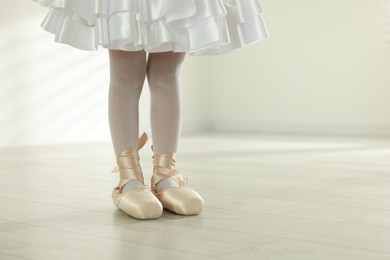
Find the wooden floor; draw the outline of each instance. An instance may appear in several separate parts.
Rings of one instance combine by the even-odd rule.
[[[130,218],[115,207],[111,199],[111,191],[119,176],[111,172],[115,161],[111,145],[106,143],[0,149],[0,259],[35,259],[39,260],[76,259],[149,259],[158,260],[193,259],[233,260],[262,259],[315,260],[319,259],[344,260],[390,260],[390,139],[380,139],[270,135],[239,135],[205,134],[182,138],[178,159],[178,166],[184,176],[189,177],[189,185],[203,195],[207,204],[203,214],[193,217],[183,217],[166,212],[159,220],[141,221]],[[146,148],[141,154],[145,176],[149,183],[151,168],[151,150]]]

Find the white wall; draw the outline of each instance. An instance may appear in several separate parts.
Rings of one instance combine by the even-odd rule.
[[[385,2],[381,0],[370,1],[366,0],[330,0],[326,1],[300,0],[291,1],[275,0],[262,0],[266,20],[272,37],[258,45],[232,55],[224,56],[214,60],[213,130],[244,130],[310,133],[365,134],[390,134],[390,44],[385,41],[384,27]]]
[[[384,23],[385,2],[381,0],[330,0],[326,1],[300,0],[293,1],[273,0],[262,0],[266,20],[272,37],[260,44],[230,55],[214,57],[189,57],[185,66],[183,78],[184,118],[183,133],[207,130],[242,131],[264,131],[310,133],[363,134],[390,134],[390,44],[384,40]],[[107,114],[108,68],[107,54],[105,48],[98,52],[84,52],[61,44],[53,43],[53,37],[38,26],[48,10],[28,0],[0,0],[0,147],[8,146],[96,141],[110,141]],[[148,92],[146,86],[141,105],[141,130],[148,130]]]

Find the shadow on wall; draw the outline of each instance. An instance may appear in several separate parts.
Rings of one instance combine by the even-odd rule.
[[[1,57],[0,78],[0,101],[1,107],[0,120],[1,132],[0,147],[18,145],[28,145],[48,143],[59,143],[98,140],[109,141],[109,129],[107,123],[108,64],[105,52],[81,52],[64,45],[53,43],[53,36],[42,30],[39,26],[44,14],[39,14],[22,20],[10,21],[6,23],[1,23],[0,30],[3,36],[0,42]]]

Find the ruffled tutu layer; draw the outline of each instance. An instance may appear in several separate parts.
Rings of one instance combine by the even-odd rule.
[[[186,52],[192,55],[208,55],[224,53],[245,47],[262,40],[268,37],[268,32],[262,17],[262,9],[258,0],[33,0],[36,2],[51,9],[42,23],[42,27],[55,35],[55,41],[68,44],[74,47],[85,50],[97,50],[99,45],[109,49],[115,49],[129,51],[164,52],[168,51],[181,52]]]

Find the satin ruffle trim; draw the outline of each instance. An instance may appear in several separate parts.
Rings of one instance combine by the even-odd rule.
[[[262,8],[258,0],[121,0],[33,0],[36,2],[51,9],[41,25],[45,30],[55,35],[55,41],[68,44],[74,47],[84,50],[97,50],[100,45],[106,48],[129,51],[164,52],[168,51],[181,52],[186,52],[192,55],[209,55],[225,53],[251,45],[268,37],[268,32],[262,17]]]

